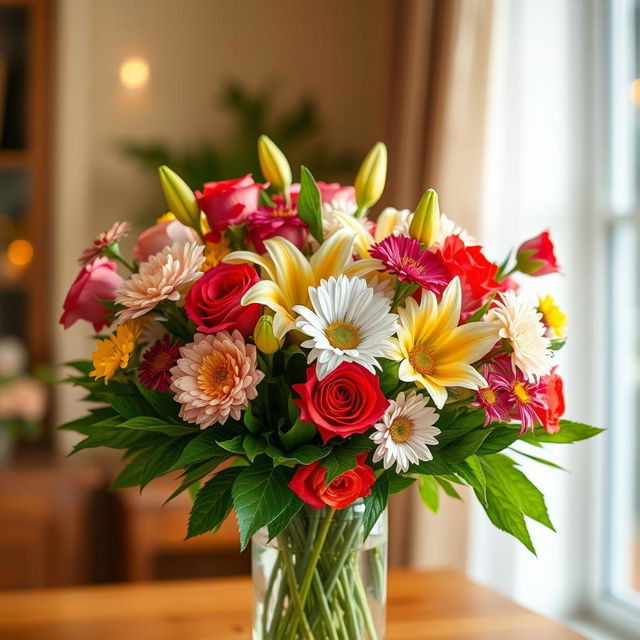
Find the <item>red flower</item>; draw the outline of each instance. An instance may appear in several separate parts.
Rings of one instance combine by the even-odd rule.
[[[210,334],[225,330],[230,331],[239,330],[245,338],[251,334],[261,313],[261,304],[241,305],[242,296],[260,279],[254,268],[247,264],[232,264],[220,263],[206,272],[191,288],[185,300],[185,310],[188,316],[198,327],[198,332]]]
[[[355,203],[355,190],[354,186],[344,186],[338,183],[326,183],[318,180],[317,184],[320,194],[322,204],[330,203],[335,200],[342,200]],[[291,204],[294,208],[297,204],[300,190],[300,183],[292,183],[289,188],[289,193]],[[275,202],[283,202],[284,200],[278,193],[273,198]]]
[[[248,217],[247,236],[257,252],[261,254],[265,252],[264,240],[277,236],[284,237],[295,245],[298,249],[302,249],[307,239],[308,233],[307,225],[299,218],[295,210],[278,205],[273,208],[262,207]]]
[[[519,248],[517,254],[517,269],[521,272],[533,276],[540,276],[558,272],[560,269],[554,251],[554,246],[550,238],[549,232],[545,231],[537,236],[523,243]]]
[[[502,285],[494,279],[499,268],[484,256],[481,246],[466,246],[459,236],[453,235],[446,238],[438,254],[441,261],[447,272],[448,280],[452,280],[455,276],[459,276],[462,290],[462,314],[463,318],[474,312],[485,303],[487,298],[493,293],[502,289]]]
[[[557,433],[560,429],[560,418],[564,415],[565,409],[565,404],[563,390],[563,381],[561,377],[555,373],[557,367],[554,367],[549,375],[545,376],[540,381],[545,388],[546,394],[545,408],[541,409],[536,412],[541,423],[545,430],[549,433]]]
[[[165,334],[165,336],[157,341],[146,351],[140,364],[138,373],[140,382],[148,389],[164,392],[169,389],[171,382],[171,376],[170,369],[175,366],[180,354],[180,347],[185,344],[179,339],[172,343],[169,334]]]
[[[257,210],[259,194],[264,187],[254,181],[250,173],[240,178],[215,182],[204,183],[204,193],[196,192],[199,207],[205,214],[211,229],[216,232],[224,231],[228,226],[239,223],[245,220],[247,216]]]
[[[108,324],[110,312],[99,300],[113,300],[123,280],[117,272],[117,265],[105,257],[101,257],[94,260],[82,268],[69,290],[63,304],[64,310],[59,322],[67,329],[80,319],[85,320],[93,324],[94,329],[97,333]]]
[[[335,436],[345,438],[352,434],[365,432],[380,418],[389,405],[379,386],[379,378],[358,364],[352,363],[343,363],[320,381],[316,378],[316,364],[307,369],[307,381],[303,384],[295,384],[291,387],[301,396],[293,402],[301,409],[301,419],[315,424],[324,442]]]
[[[294,476],[288,486],[293,491],[305,502],[316,509],[320,509],[326,506],[336,509],[346,508],[358,499],[370,495],[372,486],[375,482],[375,476],[373,470],[363,462],[368,454],[366,452],[356,457],[357,464],[355,468],[340,475],[331,482],[325,486],[327,469],[321,466],[321,461],[317,461],[309,465],[298,467]]]

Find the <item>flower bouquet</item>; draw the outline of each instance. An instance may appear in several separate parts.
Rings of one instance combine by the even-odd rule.
[[[126,464],[113,487],[144,486],[159,475],[181,472],[173,497],[188,489],[194,499],[186,537],[215,532],[234,509],[243,549],[253,539],[254,639],[380,640],[384,635],[386,576],[386,507],[389,496],[416,484],[427,507],[437,510],[439,492],[459,499],[458,487],[468,484],[495,526],[512,534],[533,551],[526,517],[552,528],[542,494],[519,469],[518,455],[547,464],[546,459],[523,452],[516,444],[568,443],[595,435],[599,429],[565,420],[562,381],[554,365],[554,352],[564,345],[565,316],[548,295],[535,305],[519,294],[514,273],[538,276],[559,271],[548,232],[524,243],[512,258],[499,265],[486,258],[483,247],[440,212],[436,192],[427,190],[413,212],[385,207],[376,219],[369,214],[384,190],[387,149],[379,142],[364,159],[353,186],[317,182],[305,166],[296,185],[284,154],[264,135],[257,148],[265,184],[256,183],[251,176],[207,184],[195,193],[168,167],[160,167],[160,180],[170,212],[138,237],[132,262],[122,256],[119,243],[130,227],[118,222],[81,255],[82,268],[65,301],[61,322],[66,328],[79,319],[90,321],[97,333],[113,324],[110,334],[99,336],[92,360],[68,363],[77,371],[68,381],[86,389],[90,415],[61,426],[84,435],[74,451],[101,446],[123,450]]]

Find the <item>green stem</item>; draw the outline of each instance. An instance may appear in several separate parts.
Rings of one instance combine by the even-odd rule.
[[[280,553],[278,553],[271,572],[263,601],[262,624],[262,632],[263,638],[267,639],[268,625],[267,627],[269,609],[269,605],[277,576],[280,574],[282,567],[282,557]]]
[[[359,570],[356,565],[353,568],[353,579],[355,583],[355,592],[358,603],[359,609],[363,617],[369,640],[377,640],[377,634],[372,617],[366,593]]]
[[[118,243],[116,242],[107,247],[104,251],[105,255],[114,259],[122,264],[133,273],[136,269],[134,265],[130,263],[122,256],[120,252]]]

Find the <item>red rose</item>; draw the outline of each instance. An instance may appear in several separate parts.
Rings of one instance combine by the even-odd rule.
[[[462,292],[462,318],[466,317],[481,307],[492,293],[502,289],[502,285],[495,280],[498,269],[497,265],[489,261],[484,255],[480,246],[466,246],[458,235],[453,235],[446,238],[438,254],[439,258],[446,270],[449,280],[459,275]]]
[[[199,207],[205,214],[212,230],[218,232],[223,231],[229,226],[244,221],[248,215],[256,211],[258,207],[259,192],[265,187],[254,181],[251,174],[240,178],[222,181],[204,183],[204,193],[196,192],[197,199]]]
[[[554,246],[550,238],[549,232],[545,231],[537,236],[523,243],[519,248],[517,254],[517,269],[521,272],[533,276],[540,276],[558,272],[560,269],[554,251]]]
[[[565,404],[563,390],[563,381],[561,377],[555,373],[557,367],[554,367],[549,375],[542,377],[541,383],[545,388],[546,395],[545,402],[546,408],[536,409],[537,416],[545,430],[551,434],[560,431],[560,418],[564,415],[565,409]]]
[[[265,252],[264,240],[277,236],[286,238],[299,249],[302,249],[307,239],[308,233],[307,225],[300,219],[295,211],[282,206],[277,206],[273,208],[262,207],[248,217],[247,236],[257,252],[261,254]]]
[[[185,310],[188,316],[198,327],[198,332],[210,334],[225,330],[239,330],[245,338],[251,334],[261,313],[261,304],[241,305],[241,298],[260,279],[254,268],[247,264],[230,264],[220,263],[206,272],[191,288],[185,300]]]
[[[117,265],[105,257],[99,257],[83,267],[71,286],[63,304],[64,310],[59,322],[67,329],[80,319],[93,323],[94,331],[98,332],[108,324],[109,310],[98,300],[114,300],[117,290],[123,282],[122,278],[117,272]]]
[[[350,435],[367,431],[382,415],[389,405],[380,388],[378,377],[356,363],[343,363],[321,380],[317,380],[315,364],[307,369],[307,383],[291,385],[301,398],[294,401],[301,411],[301,419],[315,424],[324,442],[335,436],[346,438]]]
[[[299,467],[288,486],[293,491],[305,502],[316,509],[320,509],[326,506],[336,509],[346,508],[358,499],[370,495],[372,486],[375,482],[375,476],[373,470],[363,462],[368,454],[366,452],[357,457],[357,467],[340,475],[325,487],[327,469],[321,466],[321,461],[317,461],[309,465]]]

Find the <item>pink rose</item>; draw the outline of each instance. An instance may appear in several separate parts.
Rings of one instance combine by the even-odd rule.
[[[517,251],[517,269],[521,272],[533,276],[540,276],[558,272],[560,271],[555,254],[553,243],[550,238],[549,232],[545,231],[544,232],[522,244]]]
[[[117,265],[106,257],[100,257],[83,267],[71,286],[63,304],[64,311],[59,321],[66,330],[80,319],[93,323],[94,331],[98,332],[108,324],[109,310],[98,300],[113,300],[123,280],[117,272]]]
[[[194,230],[188,227],[177,220],[169,220],[164,222],[157,224],[147,229],[140,234],[134,252],[136,257],[139,262],[145,262],[151,256],[176,242],[193,242],[199,240]]]
[[[302,249],[307,239],[308,231],[306,224],[300,220],[296,212],[280,206],[274,208],[262,207],[248,217],[248,222],[246,230],[248,238],[258,253],[265,253],[264,240],[277,236],[286,238],[299,249]]]
[[[330,203],[336,199],[344,200],[355,203],[355,188],[352,186],[344,186],[337,183],[327,183],[321,181],[317,182],[320,193],[322,204]],[[300,189],[300,183],[293,183],[290,187],[289,192],[292,206],[296,207]],[[273,201],[280,197],[276,196]]]
[[[223,231],[229,226],[244,221],[248,215],[258,210],[258,200],[260,191],[266,187],[255,182],[251,174],[240,178],[222,181],[204,183],[204,193],[196,192],[198,203],[201,209],[205,214],[212,230],[218,232]]]

